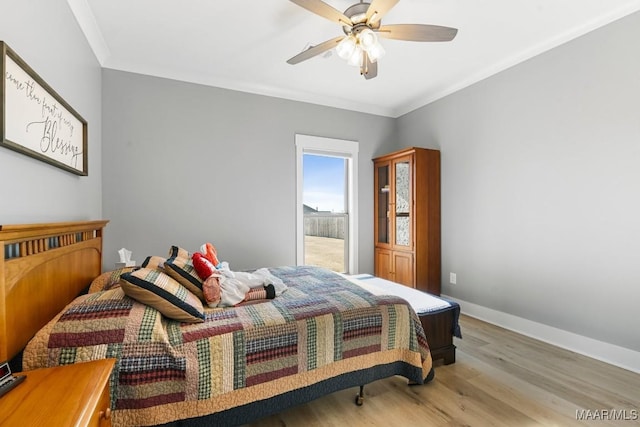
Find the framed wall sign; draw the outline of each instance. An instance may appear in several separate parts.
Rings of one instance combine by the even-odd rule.
[[[43,161],[78,175],[88,176],[87,129],[87,122],[5,43],[0,40],[1,59],[0,68],[2,79],[0,86],[0,145]]]

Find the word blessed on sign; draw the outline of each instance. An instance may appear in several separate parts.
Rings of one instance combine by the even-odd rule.
[[[87,175],[86,130],[86,122],[12,51],[4,44],[2,45],[5,56],[3,108],[4,112],[2,145],[52,164],[79,175]]]

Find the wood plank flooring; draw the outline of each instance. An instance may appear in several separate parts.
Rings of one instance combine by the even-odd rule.
[[[436,365],[434,382],[420,386],[408,386],[405,378],[393,377],[366,385],[364,406],[358,407],[353,403],[358,388],[341,391],[250,424],[255,427],[384,426],[399,427],[410,426],[640,426],[640,375],[521,335],[463,315],[460,322],[464,339],[455,341],[457,348],[457,362],[451,366]],[[616,410],[615,416],[609,416],[602,410]],[[581,410],[586,419],[576,420]]]

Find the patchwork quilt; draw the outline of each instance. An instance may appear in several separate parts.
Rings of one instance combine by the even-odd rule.
[[[24,351],[24,370],[75,363],[104,358],[117,358],[111,381],[113,425],[153,425],[214,414],[224,414],[237,407],[263,404],[270,407],[254,413],[259,416],[285,408],[293,393],[305,392],[308,400],[337,389],[353,386],[355,381],[399,374],[413,382],[422,383],[431,370],[431,358],[421,322],[407,302],[397,297],[372,294],[334,273],[317,267],[281,267],[268,269],[290,288],[274,300],[228,308],[207,309],[205,323],[189,324],[168,320],[154,309],[130,299],[118,288],[79,297],[37,334]]]

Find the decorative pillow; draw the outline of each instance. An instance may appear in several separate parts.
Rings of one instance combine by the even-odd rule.
[[[193,265],[189,252],[177,246],[172,246],[169,253],[169,257],[164,263],[164,268],[165,272],[195,295],[202,300],[204,299],[202,291],[202,281],[198,275]]]
[[[159,311],[168,318],[190,323],[199,323],[204,321],[204,309],[200,300],[183,286],[159,269],[141,268],[135,271],[123,274],[120,281],[124,293],[130,297]]]
[[[139,267],[124,267],[114,270],[103,273],[94,279],[91,283],[89,288],[88,293],[92,293],[111,289],[119,286],[119,282],[121,274],[128,273]]]
[[[159,269],[163,268],[164,263],[166,260],[165,258],[158,256],[148,256],[145,260],[141,265],[141,267],[144,267],[152,269]]]

